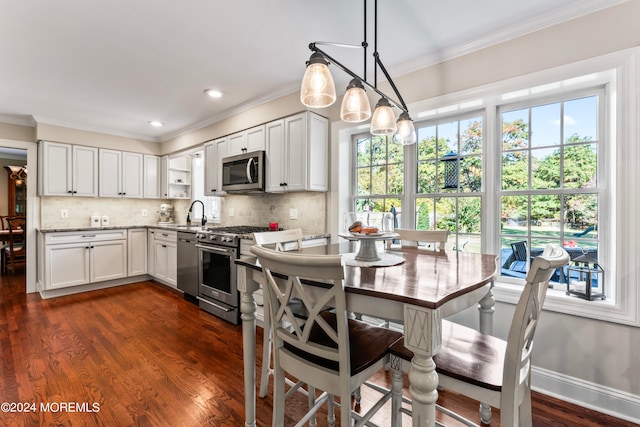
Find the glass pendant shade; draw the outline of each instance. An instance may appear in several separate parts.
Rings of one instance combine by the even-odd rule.
[[[397,129],[396,118],[390,103],[387,98],[382,97],[376,105],[371,122],[370,129],[370,133],[374,135],[390,135],[395,133]]]
[[[336,99],[335,85],[331,74],[328,68],[328,63],[321,53],[314,52],[309,59],[305,73],[302,81],[300,95],[301,102],[306,106],[312,108],[322,108],[332,105]]]
[[[397,131],[393,138],[394,142],[399,143],[405,145],[409,145],[415,143],[417,139],[416,134],[415,127],[412,120],[407,112],[402,112],[399,117],[397,123]]]
[[[369,101],[363,83],[358,79],[352,79],[348,86],[342,101],[340,114],[342,121],[354,123],[365,121],[371,117],[371,110]]]

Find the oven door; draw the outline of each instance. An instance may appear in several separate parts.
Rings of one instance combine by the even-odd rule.
[[[227,247],[197,244],[198,252],[198,267],[199,290],[200,296],[214,302],[221,302],[233,308],[238,308],[238,295],[236,278],[237,274],[237,269],[234,261],[237,256],[237,249]]]

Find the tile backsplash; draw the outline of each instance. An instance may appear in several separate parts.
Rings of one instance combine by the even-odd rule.
[[[326,233],[326,219],[327,193],[301,192],[299,193],[271,194],[233,195],[221,198],[221,223],[212,225],[241,225],[268,226],[269,222],[278,222],[280,227],[285,229],[301,228],[304,234]],[[182,200],[109,198],[59,197],[41,197],[41,228],[46,229],[89,227],[91,216],[95,213],[108,216],[110,226],[157,225],[159,206],[164,203],[173,204],[175,223],[184,223],[191,200]],[[292,208],[297,211],[297,220],[289,219]],[[68,210],[68,218],[61,218],[61,209]],[[142,211],[147,209],[147,216],[142,216]]]

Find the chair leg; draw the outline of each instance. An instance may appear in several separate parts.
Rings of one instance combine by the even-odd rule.
[[[327,411],[328,409],[327,418],[327,423],[329,427],[334,427],[335,425],[336,418],[335,413],[335,405],[334,401],[335,397],[336,396],[330,395],[328,400],[327,406],[328,404]]]
[[[273,426],[280,426],[284,425],[285,403],[285,377],[284,370],[278,367],[276,362],[276,366],[274,370],[274,377],[273,410]]]
[[[268,312],[264,316],[263,329],[263,354],[261,370],[260,382],[259,397],[263,398],[267,395],[269,378],[271,366],[271,359],[272,347],[271,332]]]
[[[491,411],[491,407],[489,404],[485,403],[480,403],[479,409],[480,415],[480,417],[482,424],[490,424],[492,415]]]
[[[310,411],[314,406],[316,401],[316,391],[315,387],[308,385],[307,384],[308,402],[308,406]],[[316,416],[315,412],[309,421],[309,427],[314,427],[317,425]]]
[[[531,396],[531,391],[529,387],[526,387],[524,398],[519,408],[518,415],[519,413],[520,426],[525,427],[532,427],[532,419]]]
[[[402,361],[394,355],[391,355],[390,362],[392,369],[392,394],[391,427],[402,427],[402,414],[400,410],[402,407],[403,383],[403,373],[401,366]]]

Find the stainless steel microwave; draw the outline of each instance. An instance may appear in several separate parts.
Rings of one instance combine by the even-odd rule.
[[[227,192],[234,193],[264,192],[265,187],[265,170],[264,166],[265,160],[265,151],[256,151],[254,152],[244,153],[222,159],[222,190]]]

